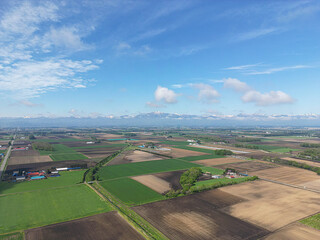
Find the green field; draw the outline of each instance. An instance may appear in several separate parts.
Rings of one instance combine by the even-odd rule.
[[[320,213],[319,213],[315,215],[305,219],[301,220],[300,222],[304,224],[312,227],[316,229],[320,230]]]
[[[165,197],[151,189],[140,183],[132,179],[128,178],[123,178],[119,179],[111,180],[100,182],[100,185],[104,187],[108,191],[124,203],[131,206],[135,205],[139,205],[147,203],[161,200],[165,199]]]
[[[202,148],[195,147],[185,146],[175,146],[175,148],[183,149],[188,150],[199,152],[205,153],[213,155],[215,155],[215,150],[211,149],[213,150],[210,149]],[[223,157],[225,156],[219,155],[219,157]]]
[[[6,216],[0,218],[0,233],[5,233],[42,226],[88,216],[100,213],[111,211],[111,207],[103,200],[91,189],[83,184],[82,185],[38,191],[5,195],[0,197],[0,206],[6,206],[0,208],[0,216]]]
[[[254,146],[258,146],[259,149],[271,152],[278,153],[286,153],[292,151],[298,151],[301,149],[295,149],[284,147],[279,146],[263,145],[252,145]],[[249,144],[247,145],[251,145],[253,144]]]
[[[16,233],[12,233],[1,235],[0,236],[0,240],[24,240],[24,234],[21,232],[14,232]]]
[[[179,158],[179,159],[187,161],[194,161],[208,159],[220,158],[224,158],[225,156],[214,154],[209,154],[211,155],[207,155],[193,156],[185,157]]]
[[[75,150],[74,149],[62,144],[52,144],[53,150],[54,151],[47,151],[39,150],[37,151],[41,154],[39,155],[49,155],[52,160],[55,161],[77,160],[79,160],[87,159],[89,158],[83,155],[84,154],[79,153]]]
[[[209,172],[213,175],[220,175],[224,173],[224,170],[210,167],[200,167],[203,172]]]
[[[46,179],[40,180],[28,181],[17,183],[0,182],[0,194],[18,193],[21,192],[33,191],[52,188],[59,187],[67,186],[79,183],[82,181],[83,175],[86,170],[81,170],[77,171],[63,172],[58,173],[62,176],[58,177],[50,177]]]
[[[187,169],[193,167],[199,167],[200,165],[175,159],[169,159],[165,160],[150,161],[133,163],[117,165],[113,165],[104,167],[99,171],[99,177],[103,180],[113,179],[122,177],[133,176],[148,174],[161,172],[165,172],[179,170]]]
[[[121,148],[126,146],[129,144],[110,144],[106,145],[92,145],[77,147],[72,147],[72,149],[85,149],[100,148]]]

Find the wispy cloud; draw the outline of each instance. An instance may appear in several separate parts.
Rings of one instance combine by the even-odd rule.
[[[259,75],[270,74],[278,72],[290,70],[299,69],[311,68],[311,66],[303,65],[297,65],[295,66],[291,66],[275,68],[272,68],[260,71],[255,70],[249,71],[244,74],[248,75]]]
[[[247,32],[242,33],[237,36],[234,40],[237,41],[242,41],[254,39],[260,37],[274,33],[280,29],[274,28],[263,28],[261,29],[257,29]]]
[[[225,68],[223,69],[228,70],[237,71],[245,75],[263,75],[275,73],[285,71],[299,69],[313,68],[309,65],[300,65],[288,66],[273,68],[267,68],[265,67],[266,66],[259,63],[257,64],[251,64],[247,65],[235,66]]]
[[[82,74],[92,70],[97,69],[102,60],[90,61],[92,60],[74,60],[68,57],[68,53],[73,52],[87,50],[90,46],[84,42],[82,38],[91,31],[82,31],[76,26],[64,26],[62,22],[63,17],[60,13],[60,6],[53,3],[44,1],[38,2],[32,2],[24,1],[12,4],[12,8],[0,17],[0,76],[1,94],[16,99],[20,99],[20,103],[29,106],[33,105],[26,99],[36,97],[46,92],[63,88],[85,88],[88,82],[93,81],[90,79],[83,79]]]

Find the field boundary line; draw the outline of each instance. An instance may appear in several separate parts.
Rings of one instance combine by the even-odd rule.
[[[124,204],[123,204],[115,197],[104,188],[96,181],[94,181],[95,186],[91,186],[95,188],[104,196],[105,199],[111,203],[119,214],[121,216],[133,227],[144,237],[147,239],[162,239],[166,240],[169,238],[167,238],[157,229],[138,214],[129,207]],[[144,222],[138,221],[140,220],[135,218],[137,217],[142,218]],[[151,229],[149,230],[145,229],[147,228]],[[152,234],[150,230],[154,232]],[[119,201],[121,203],[116,203]],[[145,224],[147,226],[142,226]]]
[[[295,185],[284,183],[277,181],[269,179],[259,177],[260,180],[262,180],[270,182],[277,184],[283,185],[291,187],[300,189],[313,192],[318,193],[320,193],[320,191],[313,189],[312,189],[305,187]]]

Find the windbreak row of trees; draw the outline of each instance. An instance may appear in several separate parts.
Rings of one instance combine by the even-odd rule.
[[[49,143],[45,142],[36,142],[32,143],[33,150],[34,149],[42,151],[52,151],[54,150],[53,146]]]

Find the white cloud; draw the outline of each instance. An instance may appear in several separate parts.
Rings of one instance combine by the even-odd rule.
[[[121,51],[131,49],[131,45],[125,42],[122,42],[118,43],[118,44],[115,48],[119,51]]]
[[[241,82],[240,80],[231,78],[228,78],[224,80],[224,86],[225,88],[229,88],[234,90],[238,92],[245,92],[251,90],[251,87],[246,84],[245,82]]]
[[[56,28],[51,28],[50,31],[45,34],[43,38],[43,46],[42,46],[45,50],[49,49],[54,46],[55,47],[71,50],[81,51],[89,48],[89,46],[82,41],[79,31],[80,30],[73,26],[69,27],[64,26],[66,27]]]
[[[102,60],[95,60],[94,62],[87,60],[71,60],[66,53],[88,49],[88,45],[83,41],[82,37],[87,33],[74,26],[59,26],[63,19],[58,6],[53,3],[43,1],[33,2],[24,1],[22,2],[17,1],[10,10],[10,7],[0,18],[0,77],[1,95],[20,100],[22,104],[31,106],[27,99],[35,97],[52,90],[64,88],[85,88],[88,82],[93,80],[83,78],[82,74],[91,70],[97,69]],[[64,51],[64,55],[60,55],[60,50]]]
[[[257,91],[253,90],[247,92],[242,96],[242,100],[245,102],[252,102],[259,106],[265,106],[278,104],[282,104],[293,103],[294,101],[289,95],[281,91],[271,91],[267,93],[261,93]]]
[[[192,87],[198,89],[199,91],[198,96],[199,100],[200,100],[207,103],[213,103],[218,101],[217,99],[220,95],[217,90],[214,89],[211,85],[200,83],[196,84],[192,84]]]
[[[262,65],[259,63],[255,64],[250,64],[246,65],[234,66],[226,68],[223,69],[227,70],[243,70],[257,66]]]
[[[84,88],[87,82],[87,80],[82,79],[79,74],[98,68],[98,66],[89,61],[77,61],[58,59],[53,60],[43,61],[25,61],[19,62],[0,70],[0,83],[3,94],[5,91],[14,98],[17,99],[25,99],[35,97],[48,91],[60,88]]]
[[[172,103],[176,103],[177,102],[177,98],[178,94],[174,92],[174,91],[164,87],[158,86],[154,94],[156,101],[163,101],[170,104]]]
[[[242,92],[243,94],[241,98],[243,102],[247,103],[252,102],[250,103],[254,103],[259,106],[267,106],[280,104],[284,104],[293,103],[294,99],[286,93],[285,93],[281,91],[271,91],[266,93],[262,93],[258,91],[255,90],[245,83],[237,79],[236,79],[229,78],[224,80],[224,87],[227,88],[233,89],[233,90],[238,92]]]

